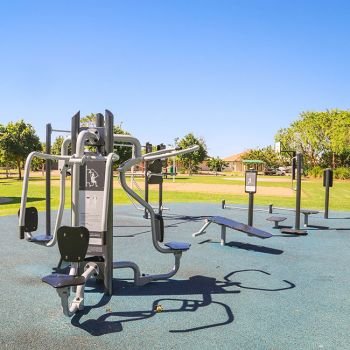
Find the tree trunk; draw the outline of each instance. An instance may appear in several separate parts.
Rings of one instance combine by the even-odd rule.
[[[17,164],[18,170],[19,180],[23,179],[22,178],[21,173],[21,164],[20,160],[17,160]]]
[[[335,169],[335,154],[336,153],[332,152],[332,168]]]

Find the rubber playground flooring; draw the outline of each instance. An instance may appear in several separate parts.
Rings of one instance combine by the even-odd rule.
[[[114,296],[104,296],[100,285],[91,280],[86,289],[84,310],[69,319],[62,314],[59,297],[54,289],[41,282],[41,277],[50,274],[59,259],[57,246],[48,249],[19,239],[17,216],[0,217],[1,242],[0,247],[1,264],[0,295],[1,318],[0,337],[0,349],[249,349],[350,349],[350,301],[349,297],[350,285],[350,213],[331,213],[329,220],[324,220],[321,214],[310,216],[309,223],[317,226],[308,228],[309,236],[301,237],[282,236],[266,219],[268,213],[254,212],[254,226],[274,233],[274,237],[263,240],[227,229],[227,246],[220,246],[220,227],[211,223],[205,235],[194,238],[190,235],[202,226],[203,216],[220,215],[245,222],[248,214],[244,211],[222,210],[219,204],[169,204],[171,210],[165,212],[165,241],[192,242],[191,249],[183,254],[180,270],[171,280],[154,282],[142,287],[135,287],[132,282],[132,270],[114,270]],[[131,260],[137,262],[145,274],[167,272],[173,267],[173,255],[158,253],[152,246],[148,220],[142,219],[142,213],[131,206],[114,206],[114,260]],[[282,224],[293,225],[293,212],[278,212],[289,219]],[[40,226],[44,227],[44,214],[40,213]],[[156,306],[162,306],[163,312],[155,312]],[[65,219],[68,224],[69,211]]]

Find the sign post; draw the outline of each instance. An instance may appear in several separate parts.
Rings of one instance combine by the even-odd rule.
[[[256,194],[257,184],[257,171],[252,169],[248,170],[246,170],[245,175],[245,192],[249,194],[248,218],[248,224],[249,226],[253,226],[253,217],[254,197],[255,192]]]
[[[328,219],[329,211],[329,188],[333,186],[333,170],[331,169],[326,169],[325,171],[324,169],[323,180],[323,185],[325,188],[325,205],[324,218],[327,219]]]

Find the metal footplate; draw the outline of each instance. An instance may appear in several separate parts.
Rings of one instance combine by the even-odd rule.
[[[164,245],[173,250],[186,251],[190,249],[191,244],[187,243],[179,242],[169,242]]]
[[[37,243],[39,244],[43,243],[43,244],[48,242],[52,240],[53,237],[49,235],[37,235],[29,238],[28,239],[29,242]]]
[[[81,276],[76,276],[61,274],[51,274],[53,275],[49,275],[42,278],[42,282],[46,283],[55,288],[73,287],[74,286],[83,285],[85,282],[85,277]]]

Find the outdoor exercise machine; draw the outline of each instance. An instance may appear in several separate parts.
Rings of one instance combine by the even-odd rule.
[[[221,204],[222,209],[243,210],[248,210],[248,220],[247,224],[250,226],[253,226],[253,215],[254,211],[268,212],[271,213],[272,211],[272,204],[269,205],[267,209],[258,208],[254,210],[254,196],[257,190],[257,175],[258,175],[257,171],[253,169],[245,170],[245,193],[248,193],[249,197],[248,207],[244,207],[227,205],[224,199]]]
[[[158,185],[158,215],[162,215],[163,207],[163,163],[164,159],[156,159],[152,161],[144,160],[144,168],[145,190],[145,201],[149,203],[149,185],[155,184]],[[145,148],[146,154],[152,153],[153,145],[147,142]],[[163,144],[161,144],[156,147],[157,151],[161,151],[166,149],[166,146]],[[148,212],[146,208],[144,211],[144,218],[148,219]]]
[[[248,207],[243,207],[227,205],[225,200],[222,200],[222,201],[221,205],[222,209],[243,210],[248,210],[248,224],[249,226],[253,226],[253,211],[271,212],[271,208],[272,204],[266,209],[259,208],[255,209],[254,208],[254,194],[256,193],[257,189],[257,171],[253,169],[250,169],[245,171],[245,193],[248,193],[249,197],[249,200]]]
[[[199,236],[204,234],[207,227],[212,223],[217,224],[221,226],[221,238],[220,242],[222,246],[226,244],[226,228],[231,228],[231,229],[245,233],[250,236],[254,236],[259,238],[264,239],[272,237],[272,234],[269,233],[256,228],[224,217],[218,216],[214,216],[206,219],[204,225],[199,231],[192,234],[193,237]]]
[[[45,177],[46,199],[46,213],[45,211],[46,219],[46,232],[49,237],[51,234],[51,177],[52,159],[45,159]],[[61,133],[70,134],[71,130],[66,130],[56,129],[52,128],[52,124],[48,123],[46,126],[46,133],[45,154],[51,154],[52,142],[52,135],[54,132]]]
[[[171,278],[179,270],[182,253],[190,248],[190,243],[172,242],[161,245],[164,239],[164,224],[161,215],[156,214],[151,206],[126,185],[125,173],[133,166],[145,161],[150,161],[167,158],[197,150],[198,146],[183,150],[161,150],[142,156],[140,142],[135,138],[129,135],[113,135],[113,114],[106,110],[105,115],[98,113],[96,120],[96,127],[80,127],[80,112],[72,118],[72,125],[71,136],[65,139],[62,146],[61,155],[52,155],[33,151],[28,157],[26,162],[19,218],[20,238],[48,246],[52,246],[57,241],[62,261],[70,263],[70,270],[68,275],[62,274],[52,274],[41,279],[55,289],[60,297],[64,314],[70,316],[84,307],[84,289],[87,281],[91,276],[103,280],[105,293],[109,295],[113,294],[113,269],[120,268],[131,268],[134,272],[134,281],[136,285],[143,285],[155,280]],[[119,168],[122,187],[137,201],[148,210],[151,219],[152,241],[154,246],[159,252],[174,255],[175,259],[175,264],[172,270],[167,273],[153,275],[141,274],[140,269],[136,263],[129,261],[113,262],[113,162],[119,158],[113,151],[113,142],[129,142],[135,146],[135,157],[126,162]],[[26,208],[31,160],[35,157],[47,160],[58,161],[60,173],[60,203],[53,235],[46,234],[41,237],[35,237],[31,234],[38,226],[38,214],[36,208]],[[65,172],[71,167],[71,226],[61,226],[65,197]],[[75,297],[70,303],[69,299],[71,291],[75,293]],[[71,143],[72,154],[68,155],[68,147]]]
[[[158,184],[158,201],[157,205],[153,205],[153,208],[161,215],[164,210],[169,210],[169,208],[163,206],[163,178],[166,173],[163,172],[163,164],[164,160],[157,160],[152,162],[144,162],[143,165],[144,168],[142,172],[135,172],[135,166],[132,167],[128,173],[130,176],[130,185],[132,189],[136,187],[138,191],[147,202],[149,202],[149,194],[150,190],[149,185],[154,184]],[[134,199],[127,193],[127,195],[133,205],[136,209],[144,212],[144,218],[148,218],[147,210],[137,205]],[[141,146],[145,149],[145,153],[151,153],[153,149],[153,145],[151,143],[147,142],[145,146]],[[135,179],[135,176],[142,176],[144,179],[144,187],[143,190]],[[167,148],[164,144],[156,145],[156,150],[162,150]],[[118,146],[124,147],[131,146],[126,144],[118,144]],[[132,146],[132,153],[134,156],[134,146]]]
[[[281,142],[276,142],[275,147],[275,152],[280,154],[281,153],[286,153],[290,155],[292,160],[292,180],[296,179],[296,186],[295,190],[296,194],[295,211],[295,221],[294,228],[281,228],[281,232],[286,234],[303,235],[307,233],[300,229],[301,202],[301,181],[303,162],[303,155],[300,153],[293,150],[282,149],[282,145]]]

